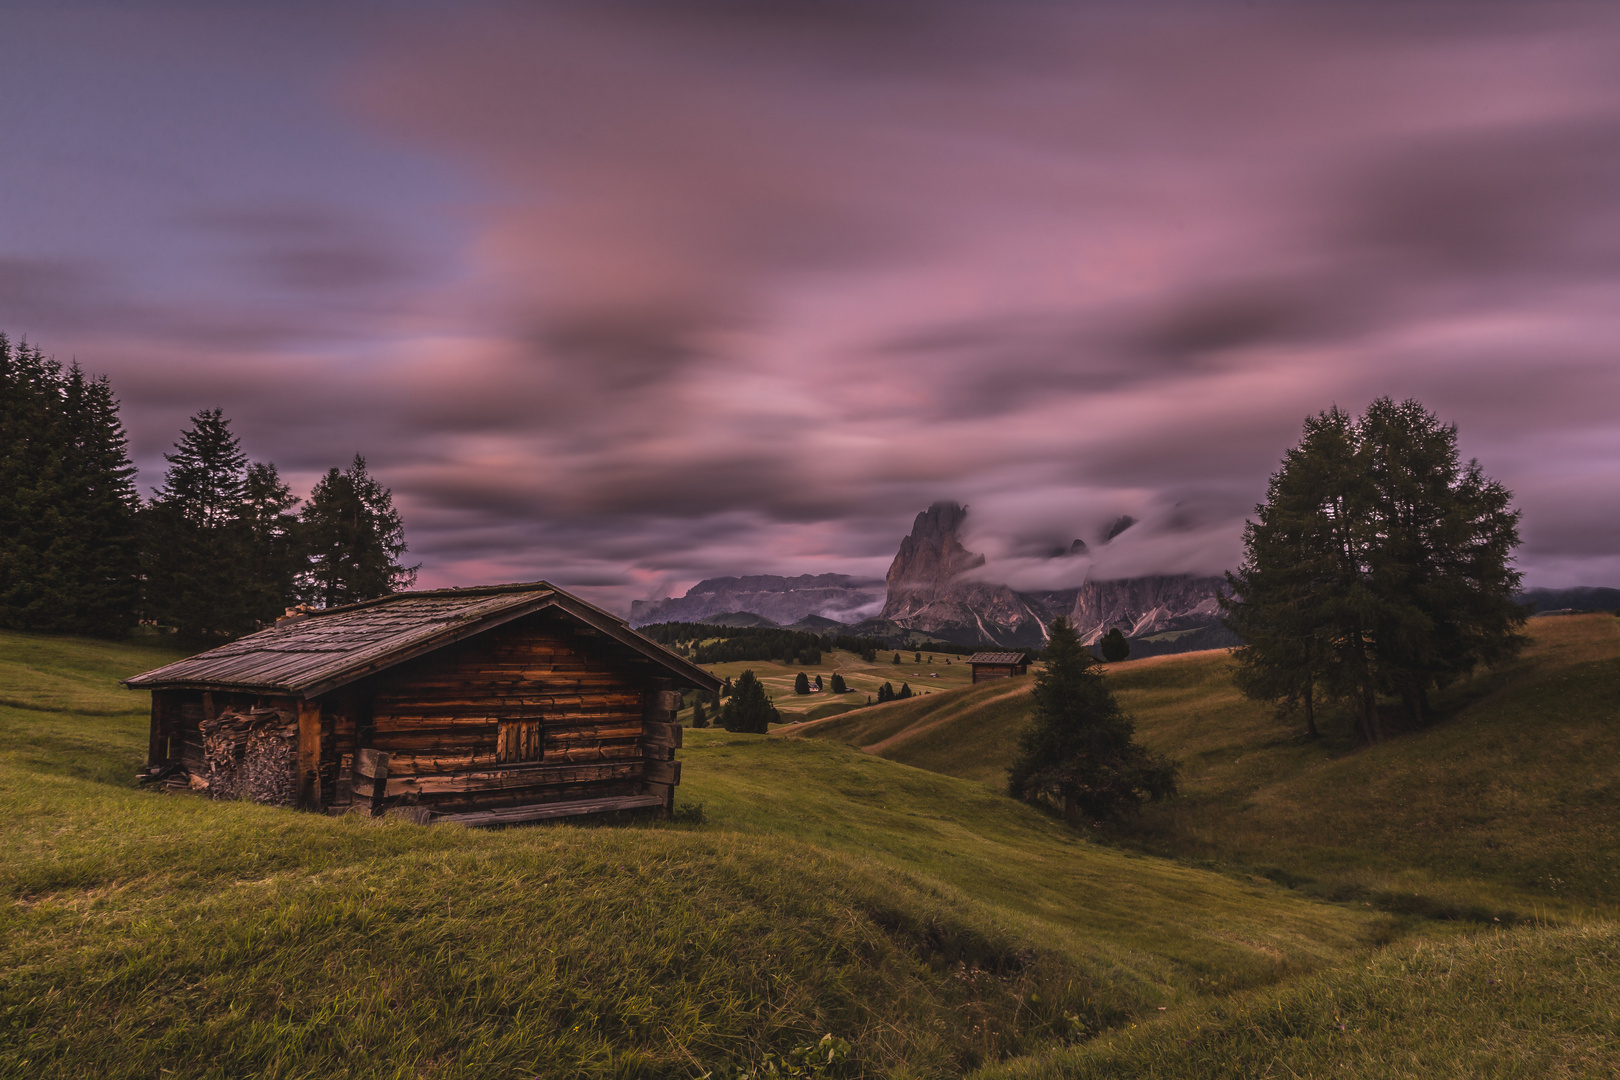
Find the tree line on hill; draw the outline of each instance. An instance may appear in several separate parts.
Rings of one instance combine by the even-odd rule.
[[[106,636],[124,635],[142,621],[172,628],[190,642],[222,641],[262,628],[295,604],[328,607],[395,592],[414,581],[416,568],[400,565],[407,543],[389,491],[370,475],[358,454],[346,469],[330,468],[304,500],[294,496],[272,462],[250,462],[219,408],[197,412],[169,455],[162,484],[144,501],[139,493],[117,400],[106,377],[88,377],[76,363],[65,368],[28,343],[14,343],[0,332],[0,625],[13,629]]]

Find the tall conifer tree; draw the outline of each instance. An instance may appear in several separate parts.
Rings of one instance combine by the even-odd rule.
[[[1009,794],[1031,802],[1048,801],[1059,805],[1069,819],[1081,814],[1090,819],[1118,820],[1135,812],[1143,801],[1170,797],[1176,793],[1176,765],[1134,742],[1134,724],[1124,714],[1097,669],[1097,662],[1081,644],[1069,620],[1059,617],[1050,626],[1044,669],[1036,677],[1031,696],[1034,709],[1031,723],[1019,736],[1019,756],[1009,771]]]
[[[398,560],[407,550],[402,520],[392,503],[391,492],[369,475],[364,458],[357,454],[347,470],[331,469],[315,487],[301,517],[308,562],[300,581],[303,598],[324,608],[373,598],[406,589],[414,582],[418,567],[403,567]]]
[[[163,455],[170,467],[147,509],[144,537],[148,611],[162,624],[174,626],[183,638],[202,641],[239,636],[256,628],[247,564],[247,548],[242,516],[247,458],[221,409],[217,408],[197,413],[171,453]]]

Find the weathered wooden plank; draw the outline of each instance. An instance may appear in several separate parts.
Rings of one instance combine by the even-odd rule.
[[[465,753],[393,753],[390,771],[392,776],[420,775],[456,772],[494,770],[502,764],[497,751],[484,750]],[[630,760],[644,756],[643,747],[634,740],[607,744],[590,744],[565,747],[546,747],[541,761],[545,763],[570,763],[615,760]]]
[[[388,751],[372,748],[362,748],[355,753],[353,771],[357,778],[374,779],[387,777],[391,767],[392,757]]]
[[[555,784],[612,779],[639,775],[642,765],[640,760],[589,765],[527,765],[504,770],[479,771],[438,776],[388,777],[386,794],[392,796],[413,793],[429,794],[443,792],[495,791]]]
[[[677,712],[682,708],[683,704],[682,694],[673,690],[657,690],[648,692],[645,697],[645,709],[649,712]]]
[[[319,775],[321,730],[321,707],[319,701],[300,701],[298,713],[298,742],[299,806],[309,808],[318,808],[321,796]]]
[[[641,748],[644,757],[649,761],[669,761],[675,758],[675,747],[664,745],[642,744]]]
[[[644,777],[650,782],[675,785],[680,783],[681,761],[648,761],[645,765]]]
[[[431,820],[458,823],[471,827],[521,823],[600,813],[659,808],[664,805],[662,797],[653,795],[639,795],[563,802],[543,805],[468,812],[435,814]]]
[[[683,728],[678,724],[646,721],[643,726],[644,730],[642,741],[649,746],[666,746],[679,749],[683,744]]]

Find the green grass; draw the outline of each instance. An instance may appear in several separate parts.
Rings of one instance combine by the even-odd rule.
[[[997,761],[1019,721],[1027,679],[923,697],[783,730],[837,731],[933,765],[925,770],[830,740],[688,731],[678,821],[475,830],[316,815],[137,790],[131,779],[146,746],[145,697],[117,689],[115,679],[172,658],[157,649],[0,633],[0,1052],[0,1077],[694,1077],[725,1063],[748,1066],[828,1032],[852,1041],[861,1076],[1228,1076],[1611,1075],[1617,1070],[1615,928],[1589,921],[1604,906],[1595,895],[1531,891],[1564,926],[1484,930],[1361,892],[1334,903],[1240,869],[1252,846],[1292,867],[1327,865],[1325,856],[1254,807],[1315,767],[1308,784],[1371,784],[1370,773],[1336,773],[1378,752],[1305,745],[1230,694],[1217,657],[1166,658],[1111,668],[1148,736],[1202,754],[1188,790],[1206,792],[1209,836],[1172,817],[1145,821],[1133,844],[1191,847],[1172,860],[1087,837],[998,794]],[[1565,770],[1561,788],[1516,803],[1532,820],[1500,830],[1512,858],[1523,859],[1538,827],[1548,849],[1597,852],[1606,826],[1547,816],[1576,798],[1606,821],[1598,770],[1615,648],[1596,622],[1538,620],[1536,651],[1518,668],[1465,691],[1445,725],[1407,737],[1409,747],[1471,721],[1502,768]],[[1389,863],[1352,850],[1346,880],[1451,888],[1477,902],[1487,886],[1524,899],[1507,878],[1413,867],[1445,839],[1394,841]],[[1550,679],[1561,695],[1526,741],[1508,738],[1530,690]],[[1289,815],[1396,807],[1392,797],[1336,789],[1319,812],[1289,804]],[[1488,799],[1446,813],[1501,813]],[[1443,779],[1442,747],[1422,759]]]
[[[978,1080],[1111,1080],[1115,1078],[1342,1077],[1358,1080],[1461,1080],[1465,1078],[1611,1078],[1620,1066],[1620,928],[1612,925],[1498,932],[1438,942],[1424,941],[1396,946],[1363,962],[1315,974],[1285,987],[1204,1003],[1156,1021],[1132,1024],[1081,1046],[985,1068]]]
[[[1306,901],[1263,881],[1241,881],[1089,844],[1047,818],[963,782],[819,742],[695,732],[684,755],[686,823],[519,828],[484,832],[322,816],[138,790],[131,781],[145,747],[144,701],[112,681],[170,657],[139,647],[0,635],[0,672],[15,704],[0,708],[0,1076],[694,1076],[722,1062],[750,1064],[828,1031],[850,1040],[866,1074],[949,1076],[1209,993],[1259,986],[1356,955],[1393,932],[1385,915]]]
[[[1441,720],[1370,749],[1355,744],[1347,718],[1324,718],[1325,739],[1305,741],[1297,721],[1282,720],[1235,690],[1225,650],[1110,664],[1107,676],[1146,744],[1181,761],[1181,798],[1147,809],[1137,827],[1112,838],[1138,849],[1272,876],[1320,895],[1373,902],[1387,909],[1491,919],[1505,912],[1570,918],[1586,911],[1612,917],[1620,899],[1620,776],[1611,765],[1620,758],[1620,622],[1605,613],[1532,620],[1530,647],[1519,661],[1440,696]],[[845,741],[896,760],[997,786],[1014,753],[1016,731],[1028,718],[1027,681],[1003,697],[982,687],[930,700],[925,710],[910,702],[854,712],[799,729],[806,734]]]
[[[893,664],[894,651],[880,653],[874,662],[864,662],[858,654],[838,650],[824,653],[821,665],[784,664],[778,661],[749,661],[704,665],[719,678],[735,678],[746,670],[753,670],[787,722],[795,722],[827,704],[864,705],[868,696],[874,696],[885,681],[898,691],[903,684],[909,684],[916,695],[925,696],[971,684],[971,670],[963,658],[922,652],[923,662],[915,662],[916,650],[901,652],[902,664]],[[796,694],[793,688],[796,674],[803,671],[812,682],[821,673],[825,690],[805,695]],[[831,675],[836,672],[844,676],[850,692],[840,695],[831,693]],[[682,723],[690,722],[690,709],[681,716]]]

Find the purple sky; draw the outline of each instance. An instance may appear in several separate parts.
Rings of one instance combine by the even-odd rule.
[[[1520,561],[1530,585],[1620,584],[1620,8],[1547,5],[1105,5],[927,2],[467,5],[7,7],[0,15],[0,328],[114,380],[146,491],[190,413],[221,405],[254,458],[274,460],[298,491],[358,450],[394,491],[425,586],[548,578],[618,609],[716,574],[842,572],[880,578],[916,511],[942,497],[973,506],[971,542],[1017,582],[1055,584],[1039,557],[1128,513],[1143,520],[1096,561],[1093,575],[1219,571],[1237,561],[1242,522],[1308,412],[1413,395],[1460,428],[1463,450],[1515,491],[1524,513]]]

